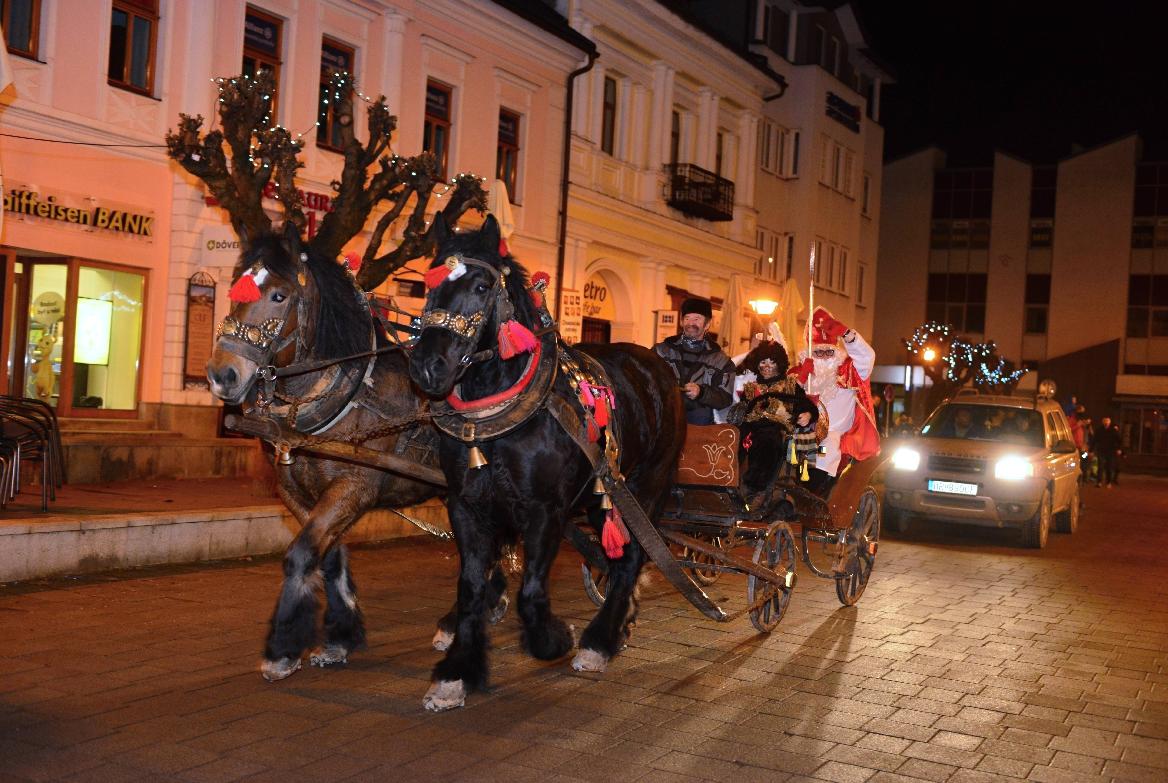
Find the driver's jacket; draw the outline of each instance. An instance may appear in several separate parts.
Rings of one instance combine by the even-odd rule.
[[[681,386],[692,381],[701,387],[697,398],[692,400],[683,394],[688,424],[710,424],[714,422],[714,410],[728,407],[733,402],[732,393],[734,382],[734,366],[729,357],[718,347],[704,339],[701,348],[694,350],[686,346],[680,334],[666,339],[653,348],[671,366]]]

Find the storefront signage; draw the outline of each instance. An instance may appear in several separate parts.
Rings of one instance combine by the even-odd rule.
[[[54,195],[43,196],[30,190],[12,189],[4,194],[3,204],[4,212],[91,227],[149,238],[153,236],[153,215],[138,213],[101,206],[79,207],[59,203]]]
[[[849,103],[834,93],[829,91],[826,100],[826,116],[830,117],[854,132],[860,132],[861,112],[860,107]]]
[[[276,57],[279,37],[279,25],[277,21],[248,13],[245,17],[245,46]]]
[[[188,283],[184,370],[184,388],[208,388],[206,373],[206,366],[213,352],[215,319],[214,315],[215,301],[215,282],[209,275],[200,271],[190,278]]]
[[[583,302],[581,291],[564,288],[561,292],[561,298],[559,310],[559,327],[561,338],[568,344],[575,344],[579,342],[582,334]]]
[[[582,295],[583,317],[612,321],[615,317],[615,309],[611,294],[603,278],[599,275],[592,275],[585,284]]]
[[[660,310],[655,312],[655,335],[654,342],[659,343],[667,338],[675,336],[678,332],[678,310]]]
[[[41,294],[34,300],[32,307],[32,317],[38,323],[46,327],[54,325],[63,317],[65,309],[65,299],[58,293],[49,291]]]
[[[301,205],[307,220],[307,234],[309,238],[313,237],[318,229],[321,218],[317,213],[327,213],[333,211],[333,197],[326,194],[298,189],[297,191],[301,200]],[[278,203],[277,192],[277,185],[273,182],[269,182],[262,192],[262,198]],[[218,206],[220,202],[213,196],[207,193],[204,197],[204,201],[207,206]]]

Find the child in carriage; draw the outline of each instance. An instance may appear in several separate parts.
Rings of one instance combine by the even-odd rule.
[[[737,400],[727,416],[729,422],[738,426],[741,433],[740,461],[744,460],[746,465],[742,473],[742,487],[749,503],[753,506],[766,499],[761,495],[770,484],[785,459],[792,464],[805,466],[814,463],[822,433],[817,432],[820,416],[816,405],[805,394],[795,378],[788,376],[789,360],[782,342],[763,342],[750,351],[738,366],[740,382],[736,391]],[[822,427],[826,431],[826,416]]]

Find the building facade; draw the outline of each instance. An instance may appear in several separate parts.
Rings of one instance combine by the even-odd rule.
[[[972,340],[993,340],[1005,357],[1031,369],[1019,388],[1032,391],[1041,379],[1054,379],[1064,402],[1074,393],[1096,419],[1108,414],[1120,423],[1126,451],[1133,465],[1168,466],[1168,248],[1168,198],[1160,199],[1161,186],[1168,195],[1168,165],[1142,159],[1140,139],[1134,135],[1095,149],[1081,151],[1053,165],[1034,164],[997,152],[990,167],[950,168],[942,151],[929,148],[886,165],[875,342],[879,356],[890,357],[877,372],[877,380],[902,383],[906,353],[900,341],[926,320],[945,321]]]
[[[275,120],[305,141],[299,180],[311,228],[331,207],[332,183],[343,163],[318,112],[320,90],[332,69],[349,70],[365,95],[383,95],[398,118],[393,150],[407,156],[433,148],[450,176],[467,170],[508,181],[514,230],[510,247],[534,267],[554,268],[567,75],[585,60],[584,40],[553,14],[526,13],[522,3],[444,0],[219,0],[207,4],[166,0],[111,0],[95,3],[13,0],[5,5],[6,37],[15,80],[0,108],[0,160],[4,176],[2,293],[4,362],[0,374],[0,390],[44,398],[65,417],[144,417],[181,432],[209,434],[219,412],[201,378],[213,327],[224,316],[238,245],[221,209],[209,204],[203,186],[167,159],[161,143],[181,112],[216,119],[216,78],[267,67],[276,74]],[[404,271],[381,290],[420,309],[420,276]],[[278,217],[278,203],[265,203]]]
[[[45,398],[65,417],[146,419],[182,433],[212,434],[220,412],[201,377],[214,326],[224,317],[238,246],[221,210],[209,202],[204,187],[166,158],[162,142],[181,112],[217,120],[217,78],[267,68],[276,75],[275,120],[305,141],[299,178],[311,230],[331,207],[331,183],[342,167],[327,115],[320,115],[320,91],[332,70],[350,70],[364,95],[384,95],[398,120],[392,151],[405,156],[431,149],[449,176],[469,171],[506,184],[513,231],[508,246],[530,270],[546,270],[565,294],[557,305],[568,340],[654,342],[676,331],[676,309],[687,296],[710,298],[717,314],[715,328],[730,353],[738,353],[762,323],[749,301],[773,300],[789,341],[798,345],[812,294],[809,255],[816,248],[815,300],[864,333],[871,329],[881,185],[879,91],[889,74],[872,58],[850,6],[829,10],[788,0],[722,3],[597,0],[345,0],[109,0],[93,3],[10,0],[3,19],[15,84],[0,97],[0,145],[5,219],[0,239],[1,391]],[[412,311],[421,309],[420,260],[378,289]],[[561,214],[566,150],[568,181],[565,226]],[[280,219],[276,200],[264,204]]]
[[[746,349],[749,335],[762,327],[749,301],[769,300],[780,304],[771,317],[783,325],[788,341],[798,346],[811,296],[810,253],[817,252],[815,300],[861,330],[870,332],[875,276],[883,132],[878,123],[878,91],[889,75],[867,55],[862,32],[849,5],[832,11],[783,0],[755,3],[634,3],[582,0],[568,4],[572,26],[596,42],[600,55],[594,67],[577,81],[582,98],[574,103],[568,236],[563,288],[583,303],[583,338],[623,340],[650,344],[675,330],[674,313],[688,295],[710,299],[715,313],[714,329],[731,355]]]

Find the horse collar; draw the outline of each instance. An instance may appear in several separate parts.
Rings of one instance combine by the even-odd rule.
[[[529,358],[524,372],[519,381],[507,390],[480,400],[466,401],[459,396],[458,388],[443,401],[432,403],[433,420],[439,431],[467,443],[482,442],[500,437],[521,426],[542,409],[553,386],[558,368],[555,333],[542,337]]]

